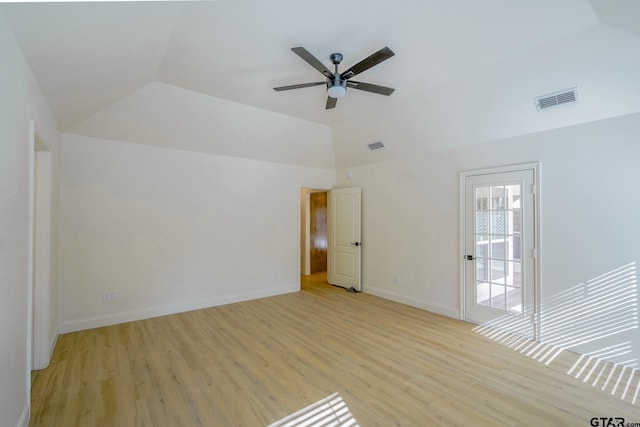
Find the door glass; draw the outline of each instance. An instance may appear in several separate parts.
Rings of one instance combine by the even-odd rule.
[[[489,283],[477,281],[476,284],[476,302],[478,305],[489,306],[491,301],[490,298],[490,292]]]
[[[521,272],[522,268],[521,261],[522,245],[521,238],[521,196],[522,190],[520,184],[484,186],[475,186],[475,201],[474,206],[476,253],[475,304],[499,310],[522,313],[523,300]]]

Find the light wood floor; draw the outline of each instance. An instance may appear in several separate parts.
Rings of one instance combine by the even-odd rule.
[[[562,367],[551,368],[492,341],[473,331],[473,325],[360,293],[353,294],[323,283],[323,276],[315,276],[304,283],[301,292],[69,334],[60,336],[50,368],[34,373],[31,426],[243,426],[266,426],[338,391],[360,426],[574,426],[589,426],[591,417],[625,417],[627,422],[640,422],[640,409],[562,373]]]

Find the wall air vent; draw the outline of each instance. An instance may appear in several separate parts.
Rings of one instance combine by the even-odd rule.
[[[372,151],[373,151],[379,150],[385,148],[384,144],[380,141],[376,142],[368,144],[368,148]]]
[[[567,89],[550,94],[544,95],[534,98],[535,105],[538,111],[566,104],[574,103],[579,100],[579,96],[578,92],[577,87]]]

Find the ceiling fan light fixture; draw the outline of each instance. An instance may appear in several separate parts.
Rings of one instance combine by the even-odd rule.
[[[332,84],[334,85],[328,87],[328,96],[334,98],[339,98],[343,97],[346,93],[346,83],[345,81],[343,85],[342,83],[344,82],[340,82],[336,83]]]
[[[328,96],[334,98],[339,98],[343,97],[346,93],[346,89],[345,87],[337,86],[333,86],[328,89]]]

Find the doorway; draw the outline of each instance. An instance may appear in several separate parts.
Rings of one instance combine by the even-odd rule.
[[[533,339],[537,337],[537,326],[535,322],[537,286],[537,224],[536,181],[538,174],[537,164],[463,173],[461,179],[461,221],[461,243],[463,255],[461,263],[462,290],[462,317],[468,321],[491,326]]]
[[[301,228],[300,233],[301,238],[300,245],[301,250],[300,257],[300,272],[301,276],[318,275],[324,274],[326,278],[328,254],[328,210],[327,205],[328,189],[308,188],[302,188],[300,194],[300,224]]]
[[[361,291],[361,251],[362,247],[361,234],[361,187],[348,187],[329,189],[300,188],[300,264],[301,286],[305,278],[342,287],[353,292]],[[316,260],[315,265],[312,256],[312,251]]]

